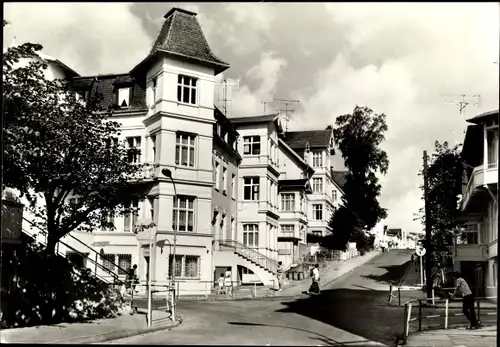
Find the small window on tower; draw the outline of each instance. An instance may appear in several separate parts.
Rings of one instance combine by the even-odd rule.
[[[130,88],[120,88],[118,91],[118,106],[122,108],[128,108],[130,105]]]

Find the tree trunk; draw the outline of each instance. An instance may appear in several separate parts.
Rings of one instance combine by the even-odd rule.
[[[47,240],[46,251],[49,254],[55,254],[57,244],[59,240],[59,238],[55,232],[48,232]]]

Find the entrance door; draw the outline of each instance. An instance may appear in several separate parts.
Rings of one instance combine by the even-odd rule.
[[[150,257],[148,256],[144,256],[145,261],[145,265],[146,283],[146,290],[148,290],[149,282],[149,271],[150,265],[149,267]]]

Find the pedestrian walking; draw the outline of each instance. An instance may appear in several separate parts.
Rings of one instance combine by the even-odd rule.
[[[320,279],[319,272],[319,264],[316,264],[312,271],[311,272],[312,279],[312,283],[309,289],[310,290],[305,293],[309,294],[319,294],[320,292],[319,283]]]
[[[278,288],[278,292],[279,290],[281,293],[282,289],[283,275],[284,271],[282,261],[280,261],[278,262],[277,271]]]
[[[225,276],[224,273],[221,273],[219,278],[218,279],[218,290],[217,294],[220,295],[224,292],[225,292],[224,284],[225,280]]]
[[[228,267],[224,275],[224,285],[227,297],[228,295],[229,297],[232,291],[231,289],[232,285],[231,272],[231,267]]]
[[[470,322],[470,329],[477,329],[481,323],[477,321],[474,307],[475,299],[473,294],[468,284],[459,272],[454,272],[453,276],[456,281],[456,286],[454,291],[451,297],[454,298],[457,292],[462,295],[463,308],[463,312],[465,316]]]

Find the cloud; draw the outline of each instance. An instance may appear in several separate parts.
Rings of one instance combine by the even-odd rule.
[[[8,3],[4,5],[5,17],[12,23],[4,29],[4,41],[8,46],[12,41],[12,37],[16,36],[16,43],[31,42],[41,43],[44,47],[44,53],[58,58],[66,63],[82,75],[87,75],[101,73],[115,73],[126,72],[146,56],[151,46],[152,40],[146,33],[142,26],[141,21],[130,12],[131,4],[119,3]]]

